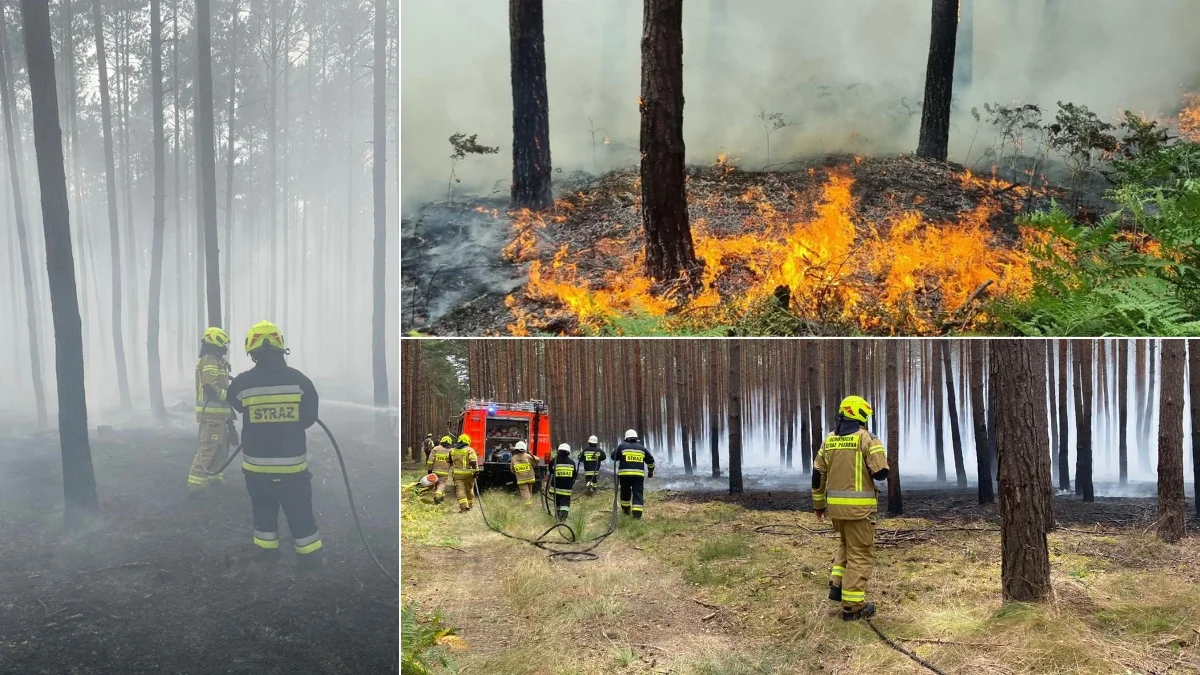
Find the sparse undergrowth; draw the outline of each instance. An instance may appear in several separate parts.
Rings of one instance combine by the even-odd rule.
[[[451,500],[443,507],[430,506],[405,493],[401,537],[405,549],[402,594],[427,609],[439,608],[472,647],[454,656],[464,671],[527,674],[671,673],[676,675],[876,671],[918,673],[921,668],[879,641],[865,625],[840,622],[835,604],[825,599],[828,563],[835,543],[807,513],[754,511],[736,504],[675,499],[668,494],[650,493],[644,521],[620,520],[616,534],[598,548],[599,561],[579,563],[550,562],[538,548],[491,533],[476,511],[459,515]],[[1137,529],[1116,536],[1059,531],[1050,535],[1054,598],[1041,605],[1001,603],[999,532],[962,531],[924,532],[913,540],[882,547],[869,594],[882,610],[876,624],[914,652],[950,673],[1147,673],[1200,668],[1200,589],[1195,584],[1200,568],[1194,541],[1165,545]],[[538,506],[527,510],[509,493],[493,490],[484,495],[490,519],[509,532],[534,538],[552,522]],[[586,524],[584,538],[601,533],[608,524],[610,493],[575,500],[571,522]],[[880,530],[924,530],[936,524],[916,518],[881,519]],[[754,532],[762,524],[797,525],[795,536],[772,536]]]

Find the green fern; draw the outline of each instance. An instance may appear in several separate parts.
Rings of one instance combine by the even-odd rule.
[[[459,669],[446,651],[445,647],[453,647],[462,643],[454,628],[443,626],[443,617],[440,611],[426,621],[418,620],[415,604],[409,603],[402,607],[401,626],[401,675],[432,675],[441,672],[441,668],[450,673],[457,675]]]

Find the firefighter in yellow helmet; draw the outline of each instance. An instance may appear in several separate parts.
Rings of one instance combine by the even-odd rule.
[[[532,502],[532,487],[536,480],[535,467],[538,463],[538,458],[528,452],[526,442],[519,441],[515,444],[513,454],[510,460],[510,469],[515,477],[518,490],[525,506],[530,506]]]
[[[451,469],[450,455],[453,443],[451,436],[446,435],[441,437],[440,441],[429,453],[427,459],[427,470],[439,478],[434,495],[434,501],[438,504],[443,503],[445,490],[450,481]]]
[[[260,548],[264,562],[274,563],[280,558],[278,518],[280,507],[286,517],[301,569],[315,569],[321,566],[322,543],[312,506],[311,474],[307,468],[306,430],[317,421],[319,396],[309,378],[285,362],[287,351],[280,328],[264,320],[250,329],[245,340],[245,350],[255,363],[253,368],[237,376],[229,386],[228,395],[231,406],[243,415],[243,470],[252,506],[254,530],[253,541]]]
[[[227,356],[230,339],[225,331],[218,327],[209,327],[203,333],[195,374],[196,400],[196,419],[199,425],[199,435],[200,447],[193,460],[188,475],[188,494],[198,494],[211,484],[222,480],[222,474],[208,475],[225,463],[231,443],[237,444],[237,435],[232,423],[233,413],[227,399],[227,391],[230,381],[230,368]]]
[[[478,454],[475,449],[470,446],[471,438],[466,434],[461,434],[450,453],[451,467],[458,503],[461,511],[469,511],[473,505],[474,487],[476,474],[478,469]]]
[[[566,443],[561,443],[557,450],[557,454],[550,462],[548,473],[548,491],[554,498],[556,519],[560,522],[565,521],[569,514],[573,487],[576,480],[576,462],[571,456],[570,446]]]
[[[858,396],[848,396],[839,404],[836,430],[827,437],[818,452],[814,464],[812,497],[818,522],[828,516],[840,538],[840,545],[833,562],[831,573],[829,599],[842,602],[842,617],[846,622],[875,615],[875,605],[866,601],[866,588],[875,562],[874,539],[874,521],[877,508],[877,491],[873,482],[885,480],[889,472],[884,445],[865,428],[873,411],[867,401]]]

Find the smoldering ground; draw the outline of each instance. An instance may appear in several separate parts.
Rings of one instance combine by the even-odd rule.
[[[101,513],[98,520],[80,534],[63,532],[61,462],[56,433],[0,435],[0,668],[5,673],[328,673],[397,672],[398,628],[396,589],[373,564],[358,537],[332,446],[316,426],[307,435],[315,508],[328,568],[314,575],[299,575],[289,545],[276,572],[258,576],[247,567],[252,555],[250,505],[236,460],[225,472],[225,482],[201,500],[188,500],[185,479],[197,445],[191,402],[182,400],[173,408],[170,427],[156,428],[129,423],[92,431],[92,449]],[[396,576],[398,511],[394,445],[373,442],[373,409],[322,401],[321,416],[334,433],[345,458],[364,531],[381,562]]]

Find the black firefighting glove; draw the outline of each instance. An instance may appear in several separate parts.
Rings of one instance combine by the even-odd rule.
[[[227,422],[227,426],[228,438],[230,445],[235,447],[240,445],[240,438],[233,420],[229,419]]]

